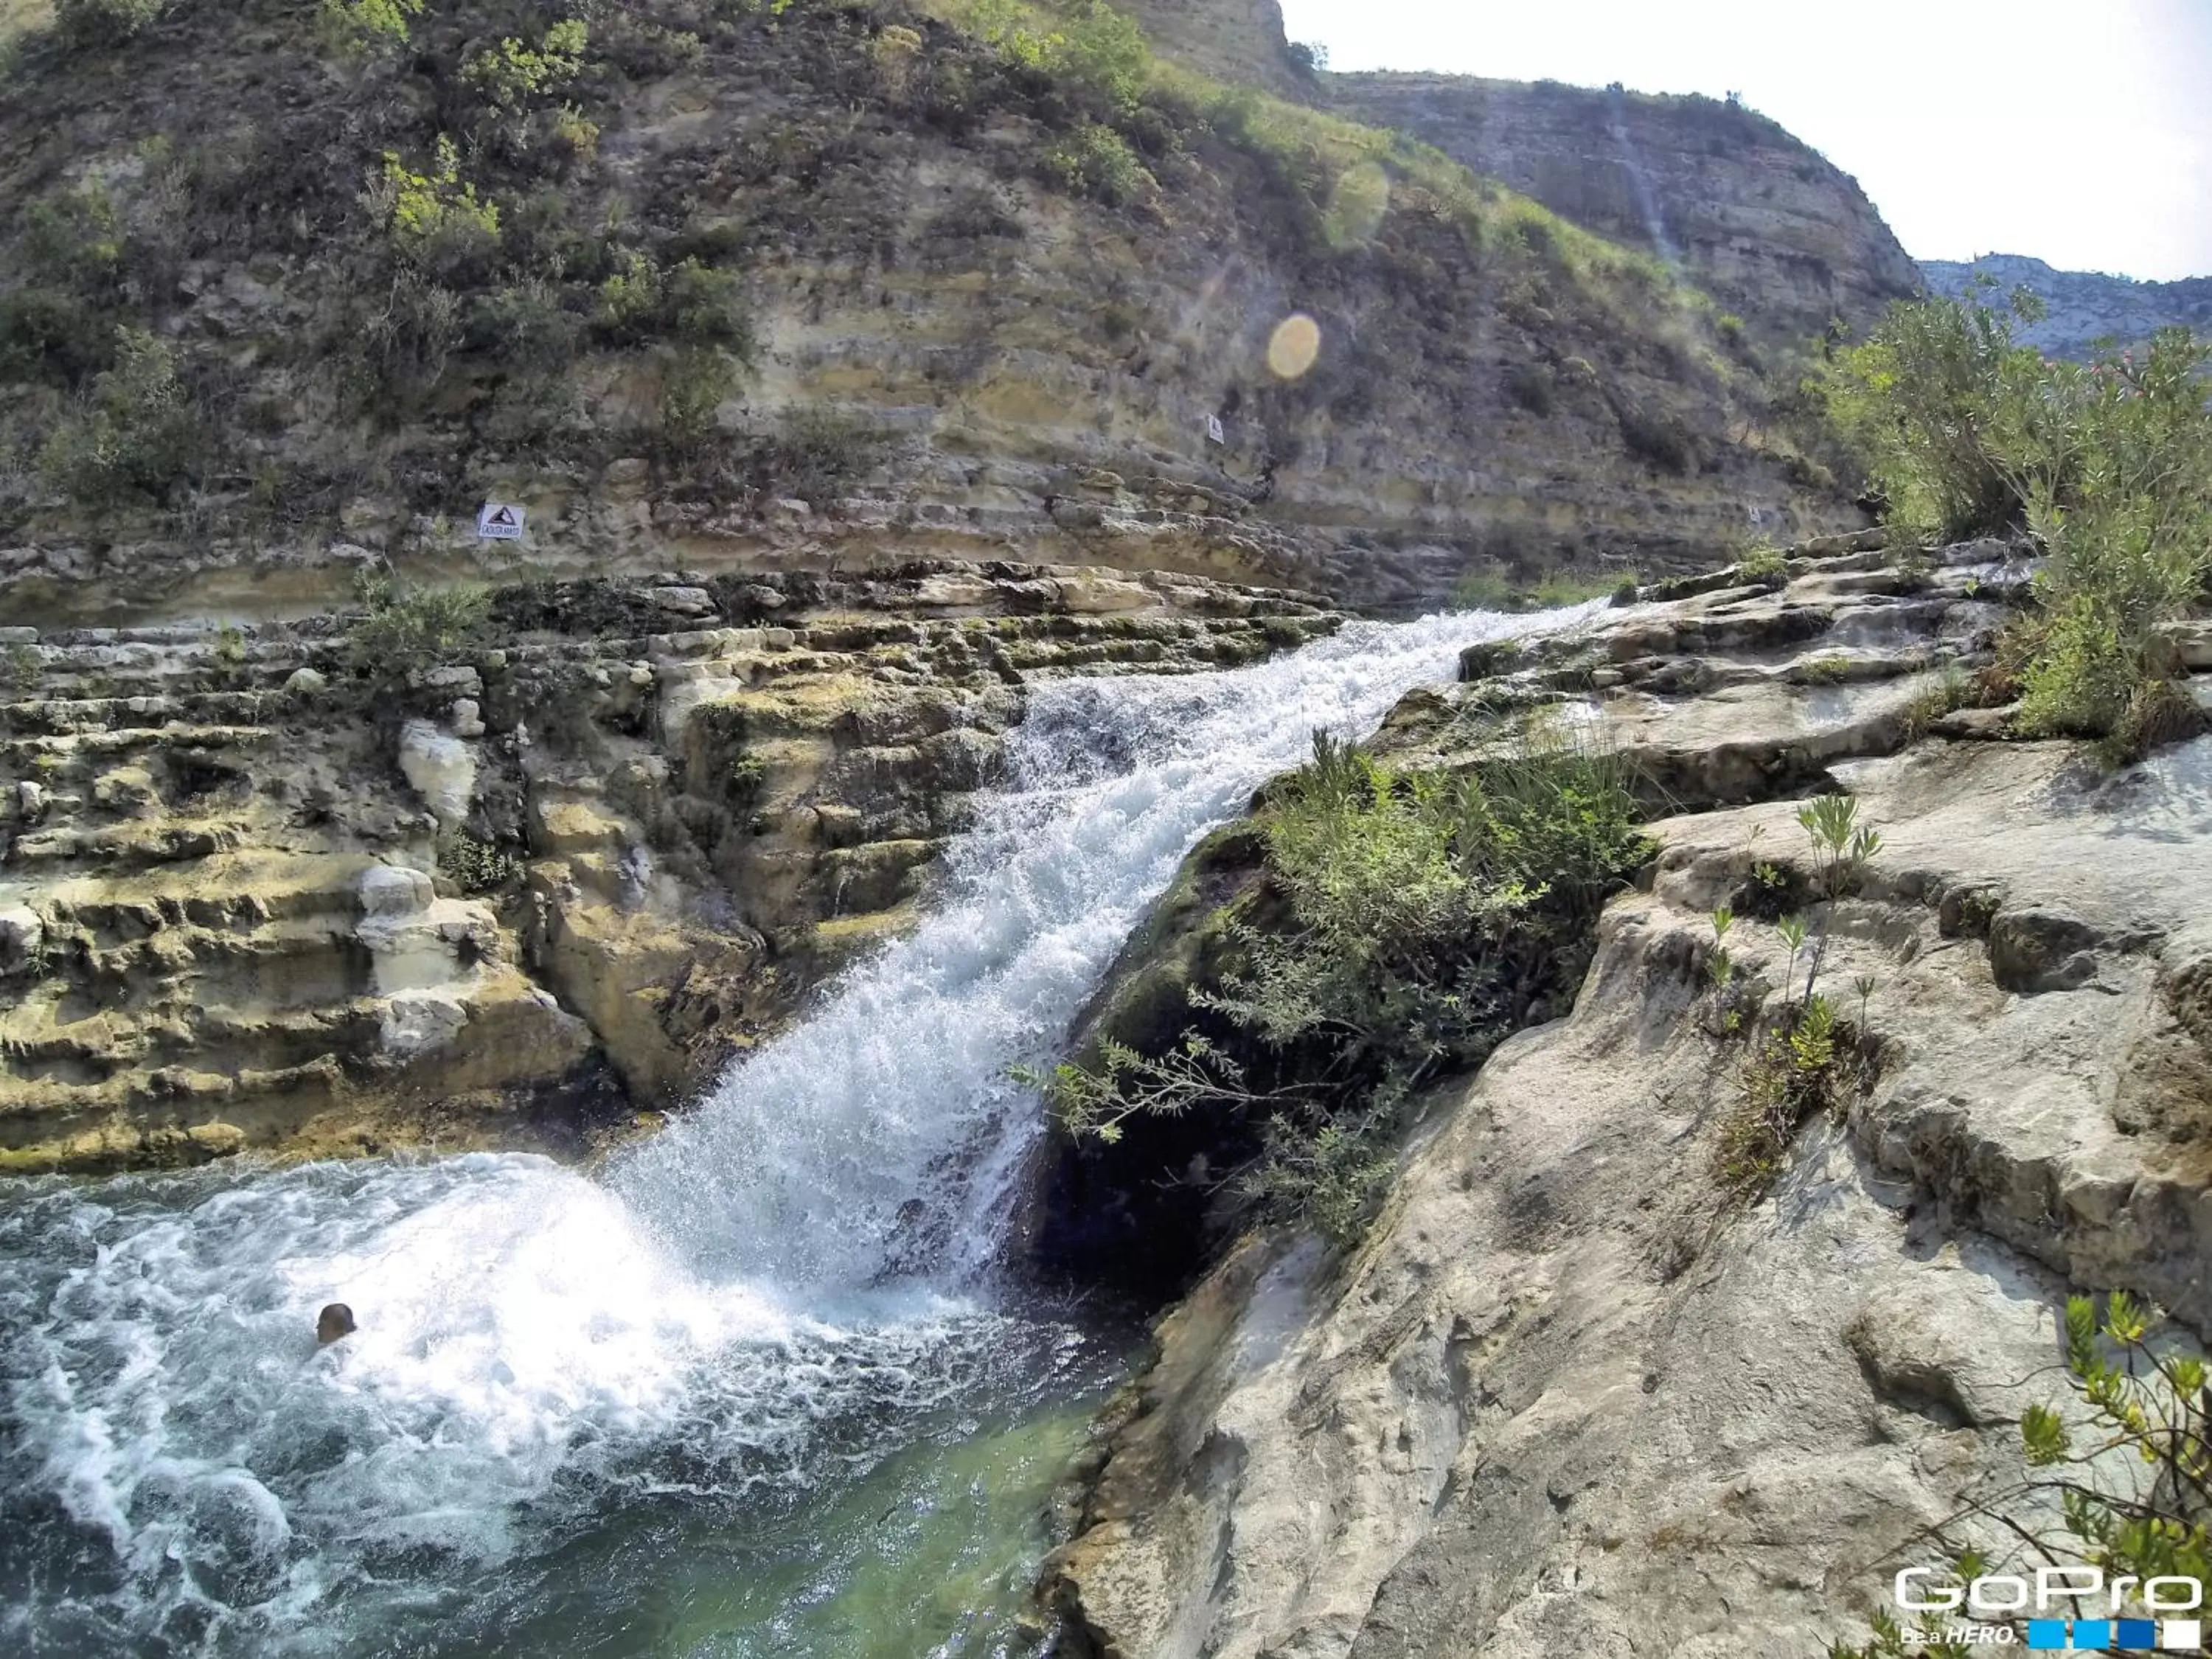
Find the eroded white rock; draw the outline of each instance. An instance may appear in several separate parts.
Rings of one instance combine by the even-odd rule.
[[[466,817],[475,787],[477,763],[473,751],[458,737],[448,735],[427,720],[410,718],[401,731],[399,764],[403,775],[444,827],[456,826]]]
[[[406,991],[389,998],[380,1017],[380,1035],[385,1051],[397,1058],[410,1059],[448,1046],[468,1024],[468,1011],[463,1000],[449,992],[424,989]]]
[[[426,910],[435,898],[434,885],[428,873],[408,866],[379,864],[363,871],[356,882],[356,894],[365,916],[385,916],[410,915]]]

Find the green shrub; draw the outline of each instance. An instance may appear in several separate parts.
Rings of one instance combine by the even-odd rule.
[[[1549,417],[1556,405],[1555,384],[1551,372],[1541,365],[1523,363],[1509,369],[1504,380],[1504,388],[1510,401],[1538,417]]]
[[[498,108],[510,112],[522,109],[564,88],[582,71],[588,38],[586,24],[574,18],[551,24],[535,49],[513,36],[471,52],[462,65],[462,79]]]
[[[601,130],[598,124],[589,119],[576,105],[565,103],[553,116],[550,125],[550,135],[574,166],[587,163],[596,156]]]
[[[496,204],[479,199],[474,184],[461,176],[459,149],[449,136],[437,138],[432,171],[420,173],[409,168],[396,152],[385,151],[380,173],[373,176],[363,198],[387,233],[394,250],[404,258],[422,265],[447,267],[484,258],[499,244],[500,218]]]
[[[1885,515],[1893,525],[1924,537],[1954,539],[2005,532],[2021,524],[2027,502],[2016,474],[2034,445],[2028,430],[2037,422],[2033,404],[2046,368],[2039,354],[2012,341],[2013,316],[2032,319],[2040,314],[2039,302],[2024,294],[2015,296],[2009,314],[1968,299],[1938,296],[1895,305],[1863,344],[1836,354],[1821,384],[1830,417],[1887,503]]]
[[[160,500],[191,472],[198,454],[198,422],[178,372],[175,353],[167,344],[144,330],[121,328],[115,332],[114,366],[94,377],[86,397],[47,439],[39,453],[39,467],[48,483],[85,506],[109,506],[134,496]]]
[[[1595,599],[1614,597],[1622,583],[1618,574],[1568,569],[1546,570],[1528,592],[1535,610],[1559,609],[1580,605]],[[1632,591],[1635,585],[1632,580],[1628,585]]]
[[[1152,76],[1152,57],[1140,27],[1103,0],[1079,0],[1067,14],[1054,15],[1013,0],[977,0],[962,9],[965,26],[1013,67],[1030,74],[1061,79],[1092,94],[1119,116],[1134,112]]]
[[[1087,123],[1045,148],[1039,158],[1045,178],[1069,193],[1091,197],[1111,205],[1122,205],[1147,198],[1157,187],[1157,181],[1121,136],[1112,128]]]
[[[367,371],[368,384],[356,388],[372,412],[390,422],[436,387],[452,351],[463,337],[464,303],[459,294],[415,269],[402,268],[382,296],[382,305],[362,316],[350,346]]]
[[[830,409],[809,405],[787,413],[774,437],[763,446],[759,459],[758,488],[820,502],[875,466],[892,441],[890,434],[860,420]]]
[[[158,19],[165,7],[166,0],[55,0],[55,21],[65,39],[81,45],[117,44],[134,37]]]
[[[2047,556],[2035,586],[2037,606],[2011,643],[2024,698],[2016,726],[2031,734],[2101,737],[2116,760],[2200,726],[2160,625],[2187,611],[2212,575],[2212,409],[2205,380],[2212,344],[2179,329],[2162,331],[2140,353],[2106,354],[2091,364],[2051,362],[2012,343],[2010,318],[1970,298],[1899,304],[1867,344],[1839,356],[1829,385],[1829,409],[1888,495],[1887,516],[1899,526],[1954,535],[2025,526]],[[2037,315],[2032,304],[2015,299],[2014,314]]]
[[[1747,582],[1771,582],[1783,580],[1787,576],[1787,559],[1783,550],[1762,537],[1752,542],[1740,554],[1736,567],[1738,577]]]
[[[465,830],[457,830],[441,844],[438,852],[438,872],[451,879],[465,896],[475,896],[507,888],[520,876],[524,861],[516,852],[479,838]]]
[[[0,690],[13,695],[27,691],[35,684],[42,671],[43,659],[37,647],[26,644],[13,644],[0,653]]]
[[[1047,1075],[1030,1073],[1071,1133],[1113,1140],[1133,1118],[1200,1109],[1230,1110],[1259,1124],[1262,1154],[1245,1188],[1268,1212],[1316,1224],[1340,1243],[1357,1237],[1391,1167],[1418,1091],[1445,1072],[1477,1064],[1511,1030],[1571,995],[1588,963],[1597,910],[1649,854],[1624,777],[1608,757],[1541,746],[1459,775],[1392,770],[1358,750],[1316,733],[1313,762],[1275,787],[1259,822],[1279,917],[1231,924],[1230,961],[1190,1000],[1218,1024],[1216,1034],[1194,1027],[1157,1055],[1105,1042],[1090,1066],[1070,1061]]]
[[[71,384],[112,362],[116,319],[124,295],[124,236],[119,216],[106,190],[95,182],[34,198],[23,208],[14,227],[15,277],[0,284],[0,372],[17,372]]]
[[[353,667],[380,688],[392,689],[404,685],[409,675],[422,668],[441,665],[446,659],[472,644],[480,636],[488,615],[489,598],[481,587],[430,588],[402,583],[386,574],[364,567],[356,576],[355,598],[362,610],[343,635],[343,652]]]
[[[756,344],[751,325],[742,301],[743,279],[738,273],[708,267],[695,258],[687,258],[667,273],[661,312],[668,334],[684,345],[719,348],[748,368],[753,361]]]
[[[913,82],[916,62],[921,54],[924,43],[921,33],[904,25],[894,24],[883,27],[872,44],[870,54],[884,91],[894,102],[904,100]]]
[[[557,376],[566,370],[574,358],[583,319],[562,306],[557,292],[541,278],[532,278],[479,295],[468,308],[468,338],[471,347],[489,353],[509,373],[535,379]]]
[[[1055,68],[1063,75],[1098,94],[1120,115],[1133,113],[1146,89],[1152,69],[1152,55],[1144,33],[1136,23],[1103,0],[1083,0],[1060,34]]]
[[[740,381],[738,366],[729,356],[712,348],[684,347],[670,355],[664,367],[657,414],[659,445],[669,458],[678,460],[697,457],[719,432],[719,409],[733,395]]]
[[[328,38],[342,51],[362,52],[393,50],[408,43],[410,36],[410,20],[421,16],[424,0],[323,0],[322,20]]]
[[[2064,450],[2027,480],[2027,521],[2048,556],[2036,582],[2037,613],[2024,624],[2031,646],[2017,725],[2029,733],[2075,733],[2105,738],[2114,758],[2131,757],[2160,741],[2200,729],[2194,704],[2179,684],[2186,676],[2160,628],[2197,604],[2212,574],[2212,414],[2205,380],[2212,344],[2177,330],[2160,333],[2141,356],[2087,368],[2053,365],[2051,398]]]
[[[611,343],[631,344],[663,341],[686,347],[712,347],[726,352],[743,367],[750,367],[757,349],[751,325],[742,302],[743,278],[736,273],[718,270],[689,257],[673,268],[664,268],[645,253],[630,250],[620,269],[600,283],[593,322],[594,331]]]
[[[1455,608],[1498,611],[1512,612],[1565,608],[1616,594],[1624,583],[1619,574],[1547,567],[1530,578],[1517,578],[1504,566],[1480,566],[1464,574],[1455,586],[1451,601]],[[1625,584],[1632,592],[1636,585],[1632,577]]]
[[[1482,566],[1465,571],[1455,585],[1451,603],[1455,609],[1508,611],[1522,608],[1522,592],[1505,569],[1494,566]]]
[[[1630,453],[1658,470],[1678,476],[1689,474],[1697,463],[1692,438],[1679,419],[1671,415],[1632,408],[1622,410],[1618,417],[1624,443]]]

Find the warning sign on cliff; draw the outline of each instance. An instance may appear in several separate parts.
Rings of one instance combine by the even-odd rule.
[[[1219,415],[1209,413],[1206,417],[1206,429],[1208,441],[1218,445],[1225,445],[1225,431]]]
[[[524,533],[525,509],[518,505],[486,501],[480,509],[477,525],[477,535],[483,539],[520,539]]]

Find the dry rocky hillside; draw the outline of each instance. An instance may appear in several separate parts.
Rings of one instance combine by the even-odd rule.
[[[2212,913],[2201,878],[2212,827],[2212,737],[2108,775],[2078,744],[2007,740],[2003,708],[1959,707],[1949,677],[1976,666],[2022,574],[2001,543],[1916,555],[1829,551],[1756,585],[1721,574],[1518,656],[1478,647],[1455,696],[1415,693],[1386,722],[1376,746],[1407,764],[1467,766],[1489,752],[1498,708],[1546,708],[1620,749],[1657,807],[1658,857],[1602,917],[1595,961],[1570,1015],[1510,1039],[1474,1079],[1440,1091],[1370,1237],[1346,1261],[1282,1237],[1248,1238],[1162,1322],[1158,1364],[1126,1401],[1078,1537],[1054,1566],[1059,1598],[1106,1659],[1812,1653],[1865,1626],[1917,1530],[2019,1477],[2021,1413],[2064,1392],[2052,1369],[2067,1291],[2125,1287],[2205,1330],[2212,1191]],[[1821,981],[1864,1034],[1872,1075],[1840,1117],[1806,1123],[1772,1191],[1747,1207],[1729,1203],[1715,1159],[1746,1054],[1738,1012],[1784,994],[1807,971],[1773,921],[1814,869],[1796,811],[1805,795],[1848,790],[1884,843],[1834,915]],[[2185,623],[2177,644],[2212,706],[2212,629]],[[1732,904],[1734,979],[1715,988],[1713,910]]]
[[[0,112],[0,605],[29,624],[299,614],[338,597],[361,550],[447,579],[487,557],[470,532],[486,498],[524,504],[530,533],[485,573],[822,568],[933,554],[1173,568],[1318,589],[1366,607],[1431,604],[1480,562],[1689,568],[1760,520],[1785,535],[1857,521],[1771,404],[1766,363],[1656,262],[1612,246],[1406,140],[1151,58],[1092,12],[1096,52],[1037,66],[1012,25],[978,36],[917,0],[758,5],[625,0],[563,25],[559,10],[457,0],[404,16],[404,43],[359,21],[379,9],[175,1],[127,41],[21,36]],[[1216,75],[1273,8],[1143,9]]]
[[[1856,328],[1921,287],[1920,273],[1855,181],[1773,121],[1737,104],[1695,96],[1668,96],[1437,75],[1361,74],[1326,76],[1329,101],[1357,119],[1405,131],[1604,236],[1678,262],[1701,287],[1767,340],[1794,344],[1837,324]]]
[[[2110,274],[2059,270],[2041,260],[2018,255],[1990,254],[1969,262],[1924,261],[1921,267],[1930,290],[1956,296],[1984,283],[1998,301],[2023,288],[2045,305],[2046,315],[2015,326],[2014,337],[2051,356],[2089,359],[2101,340],[2138,344],[2160,328],[2189,327],[2202,334],[2212,327],[2212,276],[2168,282],[2141,282]]]

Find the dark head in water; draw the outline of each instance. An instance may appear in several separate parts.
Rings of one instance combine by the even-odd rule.
[[[344,1337],[356,1329],[356,1321],[349,1305],[342,1303],[333,1303],[324,1307],[318,1316],[316,1332],[319,1346],[326,1346]]]

